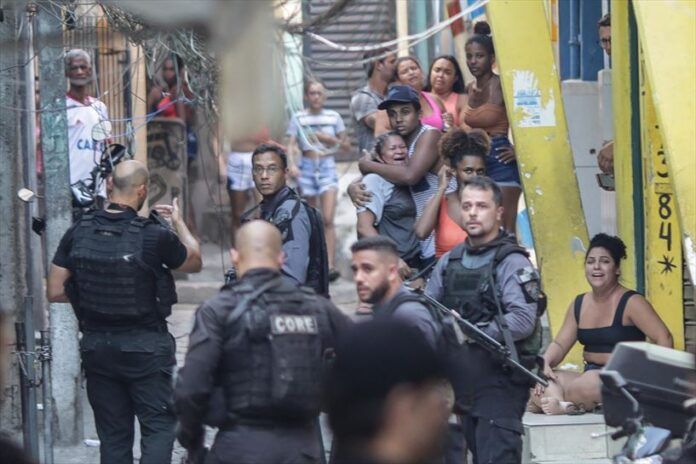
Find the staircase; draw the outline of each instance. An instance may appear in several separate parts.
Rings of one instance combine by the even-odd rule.
[[[361,61],[364,53],[338,51],[314,40],[304,39],[304,54],[308,60],[307,65],[312,76],[320,78],[326,84],[328,95],[325,107],[336,111],[342,116],[349,135],[352,139],[354,129],[352,116],[349,107],[352,94],[366,83],[365,69]],[[331,21],[316,28],[314,32],[340,45],[355,46],[368,46],[395,39],[395,13],[393,1],[381,0],[352,0],[342,12]],[[335,0],[308,0],[305,12],[311,20],[315,20],[335,4]],[[345,159],[346,155],[340,155],[338,159]],[[353,156],[358,155],[356,150]]]

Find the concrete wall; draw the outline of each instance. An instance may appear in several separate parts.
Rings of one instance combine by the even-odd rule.
[[[607,118],[600,106],[600,101],[607,101],[599,97],[611,91],[610,87],[611,83],[606,81],[601,89],[596,82],[573,80],[562,81],[562,91],[568,124],[570,141],[573,152],[575,167],[586,221],[590,237],[599,232],[615,233],[615,193],[602,190],[598,185],[595,177],[600,171],[597,165],[597,155],[604,141],[611,139],[611,114]],[[601,106],[606,109],[606,104]]]

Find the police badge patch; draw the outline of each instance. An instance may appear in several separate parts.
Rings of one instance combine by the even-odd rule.
[[[521,287],[527,303],[538,302],[542,293],[540,286],[540,280],[538,272],[532,266],[527,266],[517,271],[515,275],[517,280]]]
[[[279,230],[281,232],[281,236],[283,243],[290,241],[294,238],[291,225],[292,219],[291,212],[285,209],[279,209],[273,218],[273,222]]]

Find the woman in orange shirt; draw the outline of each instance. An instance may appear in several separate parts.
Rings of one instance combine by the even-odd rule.
[[[453,128],[443,136],[439,144],[440,155],[445,161],[439,172],[439,183],[437,192],[428,202],[423,213],[414,226],[415,233],[420,240],[428,236],[435,229],[435,250],[437,259],[465,239],[467,235],[461,226],[461,210],[459,193],[469,178],[486,175],[485,160],[490,148],[490,140],[484,131],[476,129],[466,132],[458,128]],[[456,176],[458,187],[457,191],[445,194],[446,189],[452,176]]]

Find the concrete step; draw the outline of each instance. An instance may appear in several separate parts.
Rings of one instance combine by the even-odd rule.
[[[613,441],[608,435],[597,439],[591,437],[591,433],[604,433],[612,428],[606,427],[602,414],[588,414],[573,416],[564,415],[550,416],[543,414],[526,413],[523,419],[525,434],[524,438],[523,459],[523,464],[610,464],[612,456],[618,453],[624,441]]]
[[[224,283],[221,281],[176,281],[176,287],[179,304],[190,305],[198,305],[217,294]]]
[[[222,281],[176,281],[176,286],[178,298],[178,305],[198,305],[217,294],[222,286]],[[358,304],[356,291],[354,282],[350,279],[342,277],[330,285],[330,294],[333,302],[340,308],[347,312],[353,313]]]

